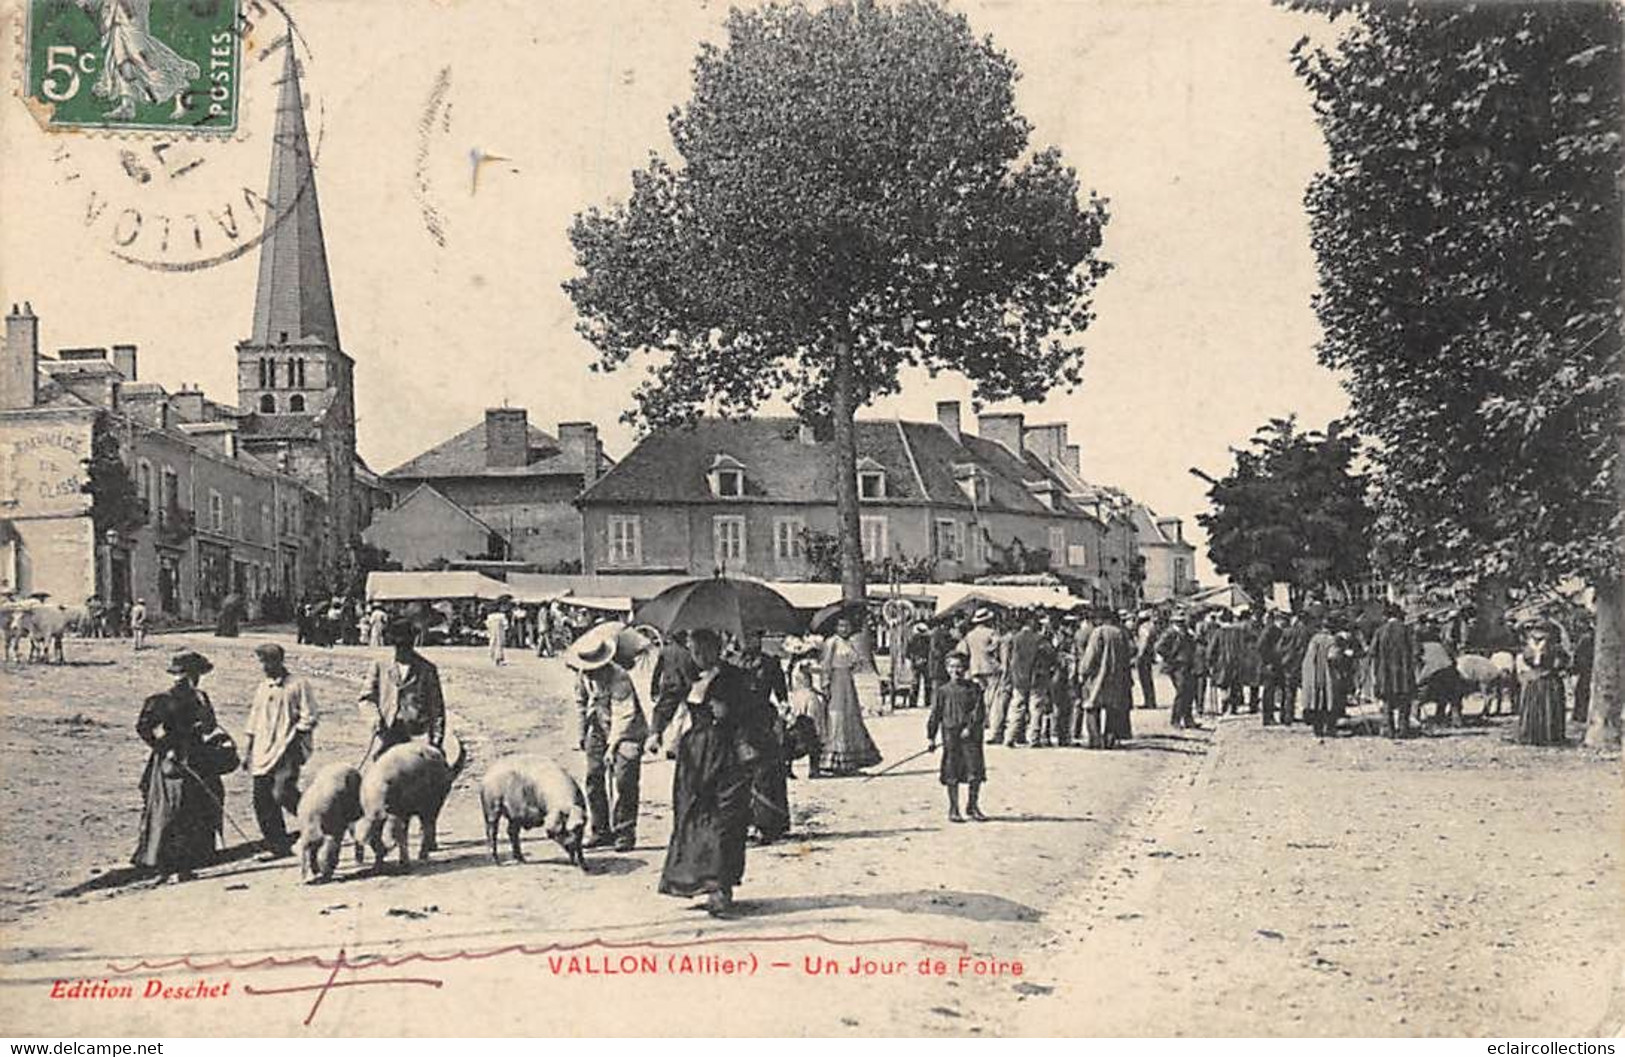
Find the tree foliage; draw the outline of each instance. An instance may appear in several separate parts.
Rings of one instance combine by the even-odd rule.
[[[1373,441],[1383,566],[1414,581],[1444,583],[1494,577],[1538,585],[1577,575],[1595,584],[1618,576],[1621,504],[1612,483],[1619,418],[1621,253],[1620,8],[1610,3],[1357,3],[1299,0],[1290,6],[1329,13],[1346,29],[1334,47],[1294,49],[1296,68],[1311,91],[1330,160],[1306,194],[1320,279],[1321,360],[1347,372],[1355,428]]]
[[[1209,494],[1212,510],[1197,516],[1208,535],[1210,559],[1218,571],[1230,577],[1256,598],[1267,597],[1271,583],[1286,582],[1301,592],[1321,593],[1328,584],[1350,584],[1370,575],[1371,529],[1376,516],[1367,501],[1368,482],[1353,467],[1359,453],[1358,441],[1335,420],[1324,432],[1299,430],[1295,417],[1271,420],[1255,434],[1248,449],[1236,451],[1233,469],[1212,484]]]
[[[628,200],[579,214],[569,232],[580,274],[564,284],[580,315],[578,331],[600,351],[596,369],[613,370],[646,353],[653,374],[637,391],[633,418],[647,425],[680,424],[706,410],[743,415],[777,394],[788,398],[809,423],[831,422],[842,470],[839,494],[842,575],[848,597],[862,592],[851,422],[857,409],[897,388],[904,365],[959,371],[973,380],[978,399],[1041,399],[1054,385],[1078,382],[1094,287],[1109,269],[1096,255],[1107,219],[1105,202],[1092,194],[1080,202],[1079,181],[1055,149],[1029,151],[1030,124],[1014,108],[1015,65],[987,39],[976,38],[965,19],[928,0],[839,0],[813,10],[798,3],[730,13],[724,46],[703,45],[695,63],[692,98],[668,117],[676,159],[656,156],[634,174]]]
[[[92,430],[91,453],[85,461],[86,475],[80,490],[91,497],[91,517],[98,539],[107,531],[122,532],[132,530],[147,520],[146,498],[138,494],[137,486],[123,460],[121,442],[104,418],[99,417]]]
[[[653,425],[684,421],[708,404],[739,413],[785,391],[815,415],[829,411],[834,341],[845,334],[853,344],[859,405],[897,389],[899,366],[912,363],[959,370],[976,380],[981,399],[1041,398],[1056,381],[1077,382],[1082,356],[1076,340],[1091,320],[1090,293],[1108,266],[1094,257],[1106,219],[1105,203],[1092,195],[1080,206],[1078,180],[1053,148],[1027,157],[1029,125],[1014,109],[1015,65],[988,40],[977,40],[965,19],[919,0],[889,7],[858,0],[812,10],[798,4],[730,14],[725,47],[704,45],[695,63],[693,98],[668,118],[679,163],[656,157],[635,174],[628,202],[580,214],[569,232],[582,274],[564,285],[581,314],[580,330],[601,352],[600,366],[614,369],[640,350],[663,353],[651,382],[638,391],[638,413]]]

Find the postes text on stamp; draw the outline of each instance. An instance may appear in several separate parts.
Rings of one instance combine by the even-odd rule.
[[[229,134],[237,128],[239,105],[240,43],[238,30],[239,0],[29,0],[26,18],[26,69],[24,90],[32,110],[48,130],[156,131]]]

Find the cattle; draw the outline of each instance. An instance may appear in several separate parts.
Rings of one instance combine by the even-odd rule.
[[[479,787],[479,796],[492,861],[500,863],[497,840],[499,824],[506,818],[509,843],[515,862],[524,862],[520,834],[522,829],[540,827],[565,850],[571,863],[585,869],[582,847],[586,818],[586,804],[579,785],[557,762],[541,756],[519,756],[499,761],[484,776]]]

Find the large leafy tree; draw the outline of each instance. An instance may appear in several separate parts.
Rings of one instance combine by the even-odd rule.
[[[1236,451],[1234,466],[1222,479],[1209,479],[1211,511],[1197,515],[1208,536],[1209,555],[1215,567],[1257,597],[1264,597],[1272,583],[1287,582],[1298,596],[1323,592],[1328,585],[1348,585],[1369,576],[1373,512],[1367,502],[1367,480],[1353,468],[1358,454],[1358,441],[1335,420],[1324,432],[1299,430],[1295,417],[1271,420],[1255,434],[1248,449]]]
[[[1329,163],[1306,194],[1320,276],[1321,359],[1347,373],[1355,427],[1375,442],[1381,561],[1414,581],[1457,584],[1491,578],[1539,588],[1577,577],[1597,589],[1598,631],[1592,743],[1619,740],[1622,498],[1621,472],[1621,13],[1614,3],[1385,3],[1297,0],[1291,6],[1326,12],[1346,28],[1333,46],[1317,48],[1301,42],[1293,53],[1329,148]]]
[[[1055,149],[1029,151],[1029,124],[1015,111],[1013,62],[960,17],[927,0],[839,0],[814,10],[797,3],[729,14],[724,46],[703,45],[694,66],[693,96],[668,118],[676,159],[655,156],[633,176],[628,200],[579,214],[570,230],[580,274],[564,285],[581,315],[578,329],[600,352],[597,368],[613,370],[644,354],[654,367],[632,416],[646,426],[683,423],[706,411],[743,415],[774,394],[789,398],[806,421],[830,426],[839,462],[838,489],[843,595],[850,603],[864,597],[852,420],[858,408],[897,389],[905,365],[959,371],[974,380],[978,399],[1041,399],[1052,386],[1078,382],[1093,290],[1109,266],[1097,256],[1108,212],[1092,192],[1081,202],[1079,182]]]

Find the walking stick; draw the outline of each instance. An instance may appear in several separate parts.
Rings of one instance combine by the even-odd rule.
[[[928,747],[902,759],[873,774],[865,776],[863,783],[867,782],[886,774],[910,762],[935,751],[935,747]]]
[[[199,785],[221,811],[223,816],[239,834],[245,842],[256,843],[255,839],[249,836],[226,809],[222,797],[216,796],[205,780],[186,762],[177,758],[176,762],[192,777],[197,781]]]

